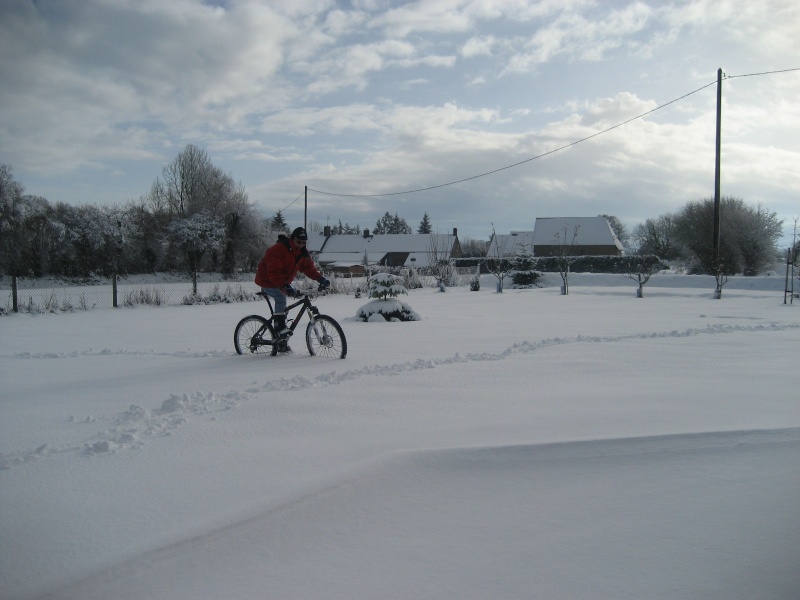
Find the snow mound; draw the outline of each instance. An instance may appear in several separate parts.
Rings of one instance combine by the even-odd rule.
[[[419,321],[423,319],[418,313],[405,302],[393,298],[382,300],[373,300],[357,310],[356,317],[366,322],[405,321]]]

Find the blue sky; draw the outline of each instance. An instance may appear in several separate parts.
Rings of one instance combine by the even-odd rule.
[[[343,222],[369,228],[387,211],[405,218],[415,229],[426,211],[439,232],[457,227],[461,236],[487,240],[493,224],[498,233],[531,228],[536,217],[615,215],[630,227],[714,194],[715,74],[724,69],[722,193],[758,203],[787,220],[786,234],[800,211],[800,71],[749,77],[736,76],[800,68],[800,4],[792,0],[709,0],[658,2],[559,0],[425,0],[420,2],[296,0],[207,2],[192,0],[2,0],[0,6],[0,163],[9,164],[27,192],[54,202],[119,205],[145,195],[163,168],[189,143],[205,149],[213,162],[246,187],[250,200],[269,216],[280,208],[291,225],[303,223],[305,187],[342,196],[308,192],[308,219],[321,224]],[[529,159],[587,137],[709,85],[682,100],[607,133],[539,159]],[[522,165],[458,184],[441,186],[523,161]]]

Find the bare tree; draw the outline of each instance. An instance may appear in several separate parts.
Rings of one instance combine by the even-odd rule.
[[[163,168],[161,178],[156,180],[151,188],[149,201],[154,210],[164,211],[173,216],[181,218],[200,213],[204,213],[217,217],[222,217],[247,201],[247,195],[243,185],[235,183],[232,177],[214,165],[205,150],[189,144],[170,163]]]
[[[20,275],[24,270],[23,261],[24,247],[24,229],[25,213],[23,199],[24,187],[13,176],[12,168],[8,165],[2,164],[0,168],[0,265],[6,273],[13,275]]]
[[[689,202],[675,217],[675,236],[685,247],[693,259],[693,271],[717,276],[720,284],[728,275],[742,272],[747,275],[754,275],[773,261],[777,250],[776,244],[781,235],[783,221],[778,219],[776,213],[767,211],[759,205],[755,208],[747,205],[743,200],[733,197],[722,197],[720,205],[720,241],[718,250],[714,247],[713,238],[715,210],[714,200],[710,198],[695,202]]]
[[[477,240],[466,237],[464,238],[459,238],[463,258],[474,257],[483,257],[487,256],[488,244],[485,240]]]
[[[643,288],[653,275],[666,268],[668,266],[656,256],[652,255],[640,255],[635,262],[629,263],[629,267],[624,276],[636,281],[638,285],[636,296],[638,298],[643,298]]]
[[[452,243],[447,236],[440,236],[436,234],[430,234],[428,250],[427,252],[429,269],[436,279],[441,290],[445,286],[452,285],[452,278],[455,272],[455,267],[451,255]]]
[[[680,253],[675,241],[675,219],[673,215],[667,214],[654,219],[648,219],[643,223],[636,226],[633,231],[632,238],[638,252],[645,254],[653,254],[665,260],[672,260],[678,257]]]
[[[494,275],[498,279],[497,288],[497,292],[501,294],[503,290],[504,278],[514,269],[514,261],[505,256],[504,250],[499,243],[495,243],[494,249],[491,255],[487,254],[484,264],[488,272]],[[491,247],[491,240],[496,240],[496,233],[493,226],[490,244]]]
[[[575,242],[580,228],[579,224],[574,226],[571,239],[568,234],[568,225],[564,224],[563,232],[559,232],[554,235],[554,243],[556,250],[554,255],[562,280],[561,295],[568,295],[569,288],[568,283],[569,270],[570,266],[574,260],[574,250]]]

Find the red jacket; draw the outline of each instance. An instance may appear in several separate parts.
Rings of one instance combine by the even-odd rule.
[[[262,288],[282,288],[287,285],[291,284],[298,272],[302,272],[314,281],[318,280],[323,276],[316,268],[306,248],[295,244],[285,236],[280,235],[277,243],[268,249],[258,266],[255,278],[255,283]]]

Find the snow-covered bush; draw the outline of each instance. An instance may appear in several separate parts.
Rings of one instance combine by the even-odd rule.
[[[402,285],[403,277],[386,273],[377,273],[369,278],[369,296],[374,299],[357,310],[356,317],[366,322],[375,321],[414,321],[421,320],[420,316],[406,303],[397,299],[400,294],[408,294],[407,289]]]
[[[389,298],[395,298],[401,294],[408,294],[407,290],[404,286],[402,277],[388,273],[376,273],[369,278],[368,283],[370,297],[376,299],[385,300]]]
[[[514,288],[528,288],[536,286],[539,279],[543,277],[542,273],[531,270],[526,271],[515,271],[511,273],[511,276]]]
[[[423,287],[423,283],[416,269],[402,269],[401,274],[403,278],[403,284],[406,289],[418,289]]]

